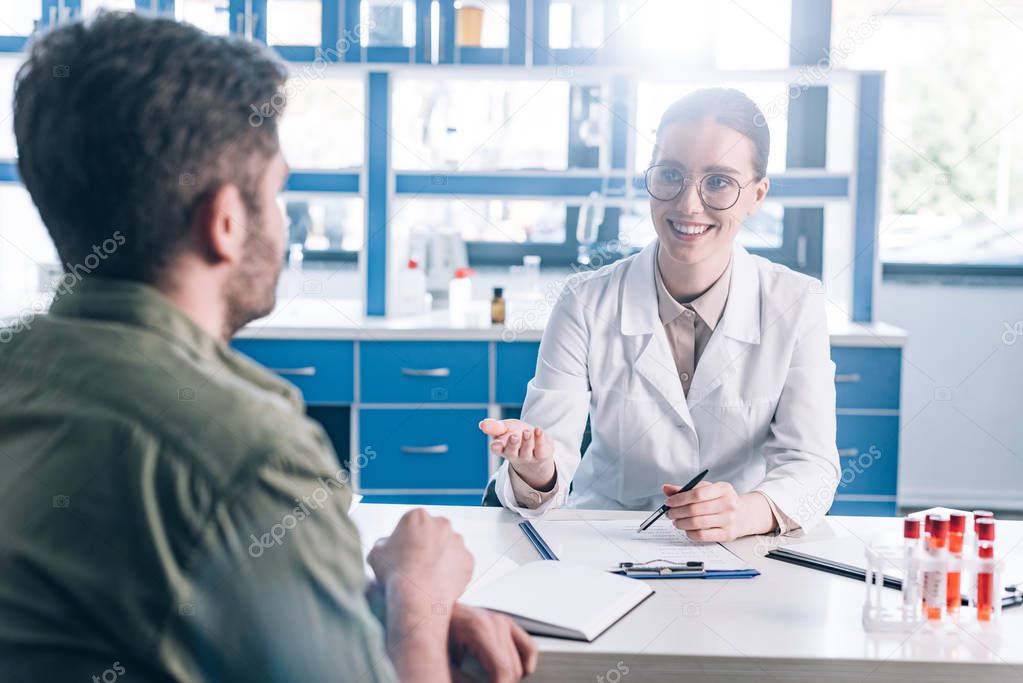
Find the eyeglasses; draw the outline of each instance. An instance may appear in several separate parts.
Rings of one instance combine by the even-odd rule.
[[[709,209],[722,211],[732,208],[738,201],[741,191],[751,184],[753,180],[743,185],[729,175],[718,173],[709,173],[699,178],[696,184],[698,194],[703,204]],[[651,197],[660,201],[671,201],[683,193],[687,185],[697,179],[682,172],[679,168],[668,165],[653,165],[645,172],[645,186]]]

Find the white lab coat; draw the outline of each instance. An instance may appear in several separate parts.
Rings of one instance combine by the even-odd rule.
[[[735,247],[729,293],[724,312],[697,364],[688,397],[683,390],[658,310],[655,277],[657,240],[637,254],[569,282],[552,312],[542,338],[535,377],[529,383],[521,419],[544,428],[554,442],[557,477],[555,496],[535,510],[520,507],[514,497],[506,461],[495,474],[496,493],[504,506],[530,518],[557,507],[654,510],[663,502],[662,483],[682,484],[706,467],[710,470],[707,481],[728,481],[740,494],[760,489],[784,514],[805,530],[821,519],[831,505],[839,478],[836,442],[835,367],[830,358],[823,289],[819,281]],[[579,449],[588,414],[591,421],[592,442],[581,459]]]

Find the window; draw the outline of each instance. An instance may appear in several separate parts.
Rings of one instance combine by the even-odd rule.
[[[22,59],[21,55],[0,55],[0,160],[10,160],[16,158],[16,143],[13,128],[13,91],[15,75]]]
[[[267,44],[272,45],[290,45],[321,46],[321,0],[267,0]]]
[[[569,84],[561,81],[512,81],[407,79],[395,82],[392,109],[392,164],[398,170],[450,170],[454,171],[543,169],[564,171],[568,166]]]
[[[553,49],[598,49],[605,40],[604,21],[604,9],[602,3],[589,0],[553,0],[549,7],[549,46]]]
[[[229,0],[175,0],[175,17],[179,20],[191,23],[210,33],[222,35],[229,33],[231,25]]]
[[[42,12],[42,0],[19,0],[15,2],[5,2],[0,5],[0,36],[28,36],[35,30],[36,24],[41,20]]]
[[[364,238],[364,208],[362,199],[357,197],[333,196],[322,194],[285,193],[282,197],[283,211],[288,224],[289,244],[301,244],[305,253],[340,252],[358,253],[362,249]]]
[[[40,291],[40,285],[51,272],[60,270],[57,265],[59,260],[52,242],[27,191],[20,185],[0,182],[0,264],[0,296],[14,300],[18,297]]]
[[[709,3],[702,0],[621,0],[618,29],[610,32],[619,49],[644,62],[726,69],[779,69],[789,67],[791,0],[759,0],[755,2],[731,2]]]
[[[457,231],[466,242],[540,243],[559,244],[566,240],[565,203],[535,200],[457,199],[401,199],[396,205],[392,222],[396,230],[424,234],[446,231],[457,225]]]
[[[363,43],[370,47],[387,46],[414,47],[416,40],[416,8],[414,2],[407,0],[403,2],[399,0],[363,0],[361,4],[361,24],[369,29]]]
[[[365,92],[362,80],[327,78],[312,64],[295,64],[286,88],[289,98],[280,122],[280,136],[284,156],[293,169],[347,169],[360,167],[364,160],[365,112]]]
[[[1010,3],[938,3],[922,0],[906,0],[893,6],[883,0],[834,0],[832,46],[837,67],[886,70],[883,134],[882,204],[879,237],[881,260],[887,263],[950,266],[950,272],[959,266],[1023,266],[1023,147],[1023,87],[1013,70],[1023,57],[1023,7]]]
[[[136,7],[135,0],[81,0],[81,13],[84,18],[88,18],[94,15],[101,10],[120,11],[134,11]]]

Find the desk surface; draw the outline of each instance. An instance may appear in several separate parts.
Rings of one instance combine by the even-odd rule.
[[[702,681],[750,681],[751,676],[776,680],[837,681],[1023,681],[1023,607],[1003,612],[998,629],[964,628],[938,634],[925,627],[909,634],[872,634],[865,632],[860,622],[865,589],[862,583],[762,557],[774,539],[755,537],[736,541],[727,546],[762,573],[758,578],[727,580],[663,580],[650,582],[656,593],[591,644],[540,637],[540,671],[532,680],[603,680],[609,683],[674,680],[688,673]],[[519,518],[501,508],[429,507],[430,513],[449,517],[476,558],[473,581],[487,580],[538,556],[517,525]],[[829,517],[801,541],[847,536],[864,545],[880,534],[897,541],[902,534],[899,518]],[[367,552],[375,539],[388,534],[409,505],[361,505],[354,513]],[[1023,522],[999,522],[1000,549],[1017,558],[1023,553]],[[554,513],[575,519],[642,518],[645,513],[566,510]]]

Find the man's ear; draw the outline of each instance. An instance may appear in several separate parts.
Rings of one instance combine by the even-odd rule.
[[[235,263],[241,260],[242,252],[245,236],[247,211],[241,193],[235,184],[224,184],[210,193],[197,213],[194,226],[200,248],[214,264],[222,262]]]

